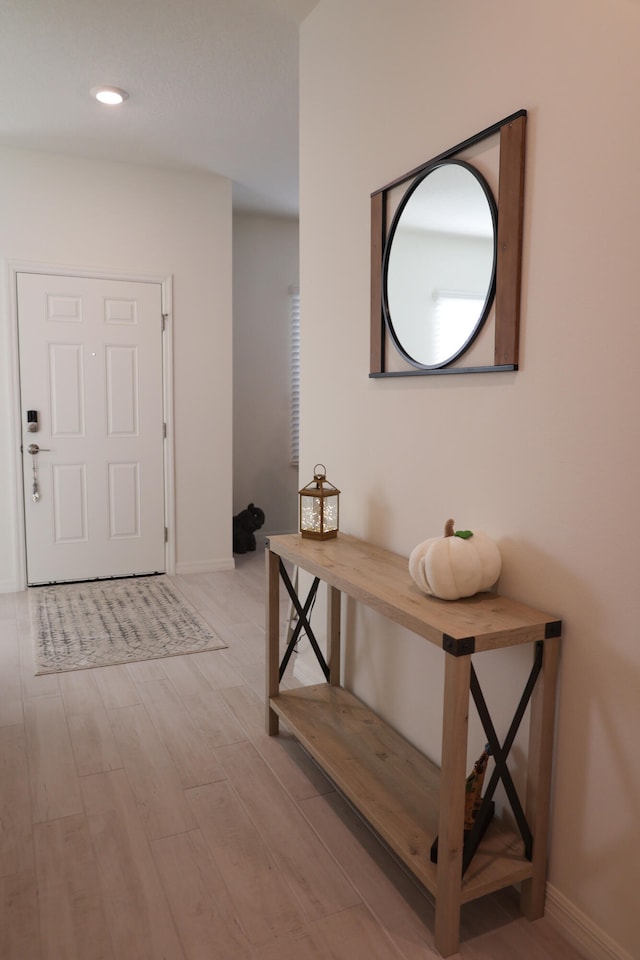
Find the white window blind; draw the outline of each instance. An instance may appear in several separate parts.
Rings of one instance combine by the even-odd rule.
[[[300,298],[299,287],[289,287],[290,336],[290,464],[297,467],[299,463],[299,434],[300,412]]]

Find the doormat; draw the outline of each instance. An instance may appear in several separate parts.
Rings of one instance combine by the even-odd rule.
[[[224,648],[225,644],[165,576],[55,585],[29,589],[32,628],[35,641],[36,675],[84,669],[122,663],[181,655]]]

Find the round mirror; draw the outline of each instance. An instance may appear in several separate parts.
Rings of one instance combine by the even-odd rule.
[[[409,363],[421,368],[445,367],[467,349],[479,331],[490,309],[495,289],[496,239],[496,204],[490,189],[482,175],[466,162],[453,160],[435,163],[408,189],[399,206],[389,231],[383,262],[383,307],[390,334],[398,350]]]

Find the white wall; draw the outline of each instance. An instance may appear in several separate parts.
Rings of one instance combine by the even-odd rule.
[[[266,512],[265,524],[258,537],[271,533],[291,532],[297,528],[297,468],[290,465],[290,347],[289,288],[299,284],[298,219],[238,214],[233,220],[233,251],[234,449],[233,493],[234,515],[253,502]]]
[[[231,538],[232,417],[231,340],[231,182],[219,176],[182,174],[139,166],[72,159],[32,152],[1,149],[0,154],[0,245],[2,296],[0,303],[0,496],[3,507],[0,517],[0,587],[13,590],[20,577],[16,565],[15,518],[20,507],[15,488],[15,459],[19,437],[12,438],[9,270],[7,264],[13,260],[42,262],[80,268],[173,277],[174,384],[176,528],[176,571],[232,567]]]
[[[549,880],[553,890],[621,956],[640,957],[637,893],[640,886],[640,751],[640,663],[637,525],[640,464],[638,413],[640,194],[637,185],[640,127],[632,119],[640,85],[640,4],[631,0],[539,0],[537,4],[419,0],[322,0],[301,31],[301,291],[303,300],[301,477],[307,476],[321,452],[331,479],[341,490],[341,527],[406,555],[419,540],[439,534],[448,515],[462,527],[483,529],[498,540],[504,561],[501,591],[564,618]],[[378,380],[368,379],[370,194],[384,184],[522,107],[529,110],[520,370],[516,373]],[[427,727],[439,714],[440,654],[401,631],[359,615],[347,622],[347,673],[356,690],[427,752],[438,755],[440,730]],[[494,656],[485,669],[487,683],[506,719],[529,661],[525,649]]]

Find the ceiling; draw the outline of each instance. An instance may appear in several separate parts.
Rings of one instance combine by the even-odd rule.
[[[234,208],[294,216],[298,208],[298,26],[319,0],[109,0],[0,0],[0,145],[224,175],[234,181]],[[126,88],[130,97],[119,107],[104,106],[91,98],[89,90],[100,83]]]

